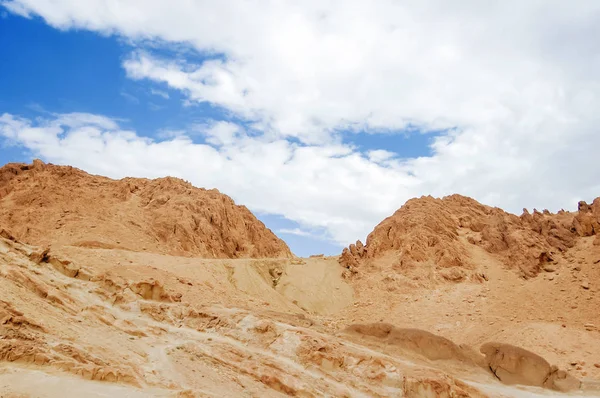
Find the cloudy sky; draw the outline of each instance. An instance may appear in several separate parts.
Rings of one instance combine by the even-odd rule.
[[[318,253],[336,254],[347,244],[366,237],[373,227],[413,196],[460,193],[519,214],[523,208],[574,209],[578,200],[590,200],[600,195],[600,4],[597,0],[556,1],[332,0],[279,1],[137,0],[0,0],[0,162],[27,161],[37,157],[49,162],[74,165],[90,172],[117,178],[127,176],[156,177],[170,175],[184,178],[199,187],[217,188],[250,208],[299,255]]]

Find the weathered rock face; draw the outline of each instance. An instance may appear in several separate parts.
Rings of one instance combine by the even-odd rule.
[[[351,325],[344,330],[345,333],[359,337],[362,339],[371,339],[385,344],[387,348],[392,349],[396,347],[404,350],[413,352],[430,360],[455,360],[463,362],[471,362],[474,366],[476,362],[469,355],[470,353],[457,345],[453,342],[445,338],[423,330],[415,329],[398,328],[388,323],[374,323],[372,324],[355,324]]]
[[[514,384],[529,385],[548,388],[565,392],[579,389],[581,384],[579,380],[562,370],[559,370],[556,366],[552,366],[543,358],[527,350],[507,344],[491,342],[483,344],[480,350],[485,356],[486,364],[489,368],[499,380],[506,384]]]
[[[573,218],[573,228],[579,236],[590,236],[600,234],[600,197],[595,199],[591,205],[589,205],[583,201],[579,202],[577,215]]]
[[[549,263],[553,262],[553,253],[566,251],[574,245],[579,236],[591,236],[600,231],[600,197],[591,206],[581,201],[578,213],[560,212],[554,215],[546,210],[542,212],[535,210],[531,215],[526,209],[520,217],[499,209],[483,205],[470,198],[458,195],[454,195],[438,199],[429,196],[410,200],[391,216],[380,223],[367,238],[366,245],[358,242],[343,250],[339,262],[352,273],[356,273],[367,261],[387,256],[396,256],[396,269],[402,272],[426,264],[432,265],[436,277],[451,281],[479,278],[473,272],[475,265],[469,255],[467,245],[476,245],[493,254],[508,267],[515,269],[524,277],[534,277]]]
[[[582,385],[579,380],[565,371],[553,366],[541,356],[519,347],[504,343],[490,342],[483,344],[480,348],[480,354],[472,350],[469,346],[459,345],[443,337],[418,329],[402,329],[386,323],[376,323],[372,324],[354,324],[345,329],[343,332],[360,340],[361,344],[380,343],[391,353],[396,347],[407,352],[411,352],[433,361],[441,360],[462,362],[463,366],[480,367],[490,372],[504,384],[515,384],[536,386],[565,392],[579,389]]]
[[[33,164],[8,164],[0,169],[0,221],[19,239],[37,245],[72,245],[95,248],[119,248],[138,251],[144,250],[173,255],[190,255],[210,258],[269,257],[288,257],[293,256],[286,244],[278,238],[244,206],[236,205],[231,198],[214,190],[196,188],[182,180],[169,177],[152,180],[133,178],[117,180],[91,175],[72,167],[56,166],[36,160]]]

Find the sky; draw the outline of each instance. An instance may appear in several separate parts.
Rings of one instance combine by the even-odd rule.
[[[544,1],[342,0],[271,1],[265,0],[208,1],[108,0],[0,0],[0,163],[40,159],[115,178],[177,176],[199,187],[216,188],[250,209],[298,255],[338,254],[345,245],[364,239],[374,227],[412,197],[459,193],[518,214],[524,209],[574,210],[578,201],[600,197],[599,155],[600,141],[600,3],[594,0]]]

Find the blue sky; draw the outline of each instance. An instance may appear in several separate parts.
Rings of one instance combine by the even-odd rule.
[[[151,177],[170,175],[181,177],[200,187],[217,188],[249,208],[301,256],[315,253],[338,254],[343,246],[366,237],[373,227],[413,196],[460,193],[519,214],[522,208],[574,209],[578,200],[590,200],[599,195],[600,182],[589,160],[597,158],[600,92],[599,2],[583,0],[572,9],[554,2],[521,2],[516,0],[476,7],[469,3],[434,0],[424,9],[419,2],[368,2],[352,0],[265,3],[196,1],[168,4],[158,0],[86,0],[0,0],[0,162],[43,160],[117,178],[126,176]]]
[[[6,13],[0,24],[0,45],[2,56],[0,83],[3,88],[0,98],[0,105],[3,111],[35,116],[44,110],[55,113],[85,112],[102,114],[124,120],[126,125],[134,128],[142,134],[153,134],[162,128],[177,129],[185,127],[191,122],[221,115],[206,103],[191,107],[182,106],[182,95],[161,85],[146,84],[128,79],[121,65],[123,57],[132,49],[124,41],[112,36],[105,36],[85,31],[61,31],[47,25],[39,18],[27,19]],[[151,91],[168,94],[168,99]]]
[[[0,47],[1,51],[0,68],[0,112],[6,112],[30,118],[44,117],[48,114],[78,112],[96,113],[122,120],[122,125],[135,130],[141,135],[158,138],[163,130],[185,130],[188,126],[208,120],[232,120],[220,109],[205,103],[188,106],[184,104],[184,96],[166,85],[128,79],[121,60],[133,49],[126,41],[114,36],[107,36],[80,30],[60,31],[49,26],[40,18],[28,19],[5,12],[0,20]],[[341,252],[342,246],[326,238],[326,234],[320,231],[316,236],[285,233],[279,231],[298,229],[300,225],[279,215],[255,212],[259,219],[286,241],[295,254],[304,256],[317,253],[335,255]],[[364,132],[345,136],[344,141],[352,144],[364,151],[384,148],[409,157],[428,153],[429,135],[388,134],[372,135]],[[5,141],[0,154],[0,163],[29,162],[39,155],[19,146],[9,146]],[[194,53],[194,61],[201,63],[204,59],[199,55]],[[194,140],[203,141],[201,137],[195,136]]]

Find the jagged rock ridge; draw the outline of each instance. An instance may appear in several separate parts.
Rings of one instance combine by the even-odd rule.
[[[126,178],[118,180],[88,174],[73,167],[47,164],[37,160],[30,164],[8,164],[0,169],[0,222],[22,240],[35,245],[70,245],[95,248],[116,248],[176,255],[187,255],[211,258],[270,257],[288,257],[293,256],[286,244],[278,238],[244,206],[236,205],[232,199],[216,190],[197,188],[182,180],[170,177],[155,179]]]
[[[438,199],[428,196],[410,200],[392,215],[380,223],[367,238],[366,245],[359,241],[344,249],[339,262],[348,269],[348,274],[356,273],[361,266],[371,260],[388,256],[394,258],[394,268],[403,274],[426,264],[434,269],[434,276],[453,281],[486,278],[474,272],[477,266],[469,255],[467,245],[475,245],[496,256],[508,267],[516,270],[525,278],[534,277],[549,263],[553,263],[553,256],[558,252],[564,252],[573,246],[579,237],[596,235],[600,229],[600,198],[595,199],[592,205],[580,201],[578,212],[573,213],[562,211],[555,215],[546,210],[540,212],[535,209],[532,215],[525,209],[520,217],[499,209],[483,205],[470,198],[459,195],[453,195]],[[600,244],[599,234],[594,244]]]

